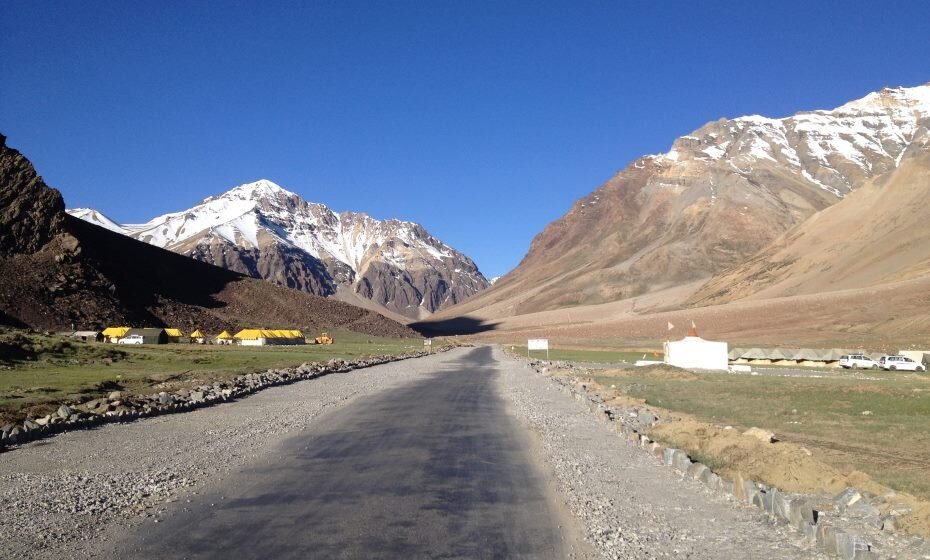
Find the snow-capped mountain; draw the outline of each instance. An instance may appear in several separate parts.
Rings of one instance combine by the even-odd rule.
[[[124,227],[95,210],[87,208],[77,208],[79,209],[68,210],[68,213],[83,220],[88,222],[118,233],[126,233]]]
[[[520,266],[461,308],[460,314],[494,304],[515,314],[626,299],[665,289],[676,291],[661,299],[661,306],[683,301],[706,280],[758,253],[784,232],[839,201],[865,183],[884,180],[908,159],[930,150],[925,141],[930,119],[930,84],[907,88],[883,89],[829,111],[807,111],[783,118],[752,116],[717,120],[675,140],[667,153],[638,158],[599,188],[575,203],[570,211],[537,235]]]
[[[489,285],[472,260],[432,236],[418,224],[397,220],[376,220],[363,213],[335,212],[321,204],[308,202],[267,179],[238,186],[223,194],[206,199],[189,210],[163,215],[142,224],[118,224],[98,212],[88,209],[68,210],[74,216],[160,247],[279,284],[317,294],[369,300],[382,307],[412,319],[422,318],[437,310],[461,301]]]

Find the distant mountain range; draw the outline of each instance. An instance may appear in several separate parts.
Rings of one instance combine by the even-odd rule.
[[[491,319],[622,301],[635,313],[697,307],[749,299],[866,288],[930,275],[930,137],[930,84],[908,88],[887,88],[828,111],[811,111],[780,119],[754,116],[717,120],[675,140],[667,153],[638,158],[537,235],[519,266],[476,297],[436,316],[436,320],[466,315]]]
[[[170,326],[189,331],[197,327],[211,334],[244,327],[299,328],[309,333],[323,329],[344,329],[375,335],[416,337],[414,331],[380,314],[341,302],[281,287],[167,251],[93,225],[67,214],[61,193],[45,184],[26,157],[6,145],[6,138],[0,134],[0,325],[54,330],[99,328],[110,325]]]
[[[119,224],[94,209],[75,209],[67,211],[72,215],[110,230],[206,262],[284,286],[323,296],[333,296],[405,319],[421,319],[438,310],[461,302],[490,285],[472,260],[432,236],[419,224],[398,220],[377,220],[364,213],[335,212],[321,204],[310,202],[268,180],[238,186],[220,195],[208,198],[190,209],[157,217],[144,224]]]

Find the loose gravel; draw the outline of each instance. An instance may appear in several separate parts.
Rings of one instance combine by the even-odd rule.
[[[268,389],[243,400],[181,414],[162,416],[122,425],[106,425],[92,430],[64,433],[0,455],[0,550],[4,558],[105,558],[116,538],[147,523],[157,523],[171,503],[196,500],[229,472],[269,453],[285,435],[308,428],[320,415],[362,396],[420,379],[469,350],[464,350],[372,367]],[[704,486],[660,465],[659,461],[606,428],[589,410],[533,369],[495,349],[500,365],[499,387],[516,417],[535,433],[540,453],[572,514],[579,520],[587,541],[598,558],[768,558],[813,559],[826,558],[798,536],[774,525],[758,510],[707,490]]]
[[[193,500],[226,473],[268,453],[285,435],[307,428],[325,411],[345,405],[358,396],[375,393],[422,377],[459,355],[461,350],[345,372],[264,390],[245,399],[187,413],[155,417],[128,424],[108,424],[92,430],[67,432],[0,454],[0,557],[15,559],[50,558],[100,558],[117,535],[137,524],[158,522],[169,502]]]
[[[586,539],[601,559],[702,558],[727,559],[763,558],[808,559],[827,558],[798,535],[773,524],[757,509],[709,491],[705,486],[663,466],[660,461],[608,429],[584,405],[558,389],[554,383],[522,361],[510,358],[497,348],[495,354],[501,364],[500,388],[518,419],[537,433],[544,458],[552,470],[559,489],[572,512],[583,524]]]

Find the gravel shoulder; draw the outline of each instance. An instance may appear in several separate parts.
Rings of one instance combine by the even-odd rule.
[[[119,534],[141,524],[157,522],[172,502],[193,501],[230,472],[264,456],[284,437],[307,428],[322,414],[364,396],[420,379],[444,364],[456,360],[467,348],[445,353],[344,372],[284,386],[270,388],[241,400],[182,414],[160,416],[126,424],[105,425],[91,430],[68,432],[0,454],[0,549],[3,557],[21,559],[60,557],[78,558],[101,557]]]
[[[797,535],[773,524],[759,510],[713,493],[697,482],[661,465],[659,460],[610,431],[583,405],[557,389],[555,385],[522,361],[511,358],[495,347],[495,356],[500,364],[499,386],[504,397],[510,401],[513,413],[528,427],[536,432],[547,463],[569,508],[583,526],[585,537],[599,558],[621,559],[648,558],[711,558],[724,559],[767,558],[804,559],[827,558]]]
[[[233,472],[268,456],[283,439],[314,424],[322,414],[362,397],[419,380],[463,357],[468,348],[362,369],[269,389],[242,400],[187,413],[157,417],[122,425],[108,425],[92,430],[64,433],[0,455],[0,548],[5,558],[110,558],[120,537],[147,524],[162,522],[169,511],[204,498]],[[578,557],[619,558],[824,558],[798,536],[773,525],[756,509],[707,491],[704,486],[660,465],[659,461],[607,429],[593,414],[539,373],[495,348],[498,388],[513,415],[533,434],[539,459],[588,544],[575,549]]]

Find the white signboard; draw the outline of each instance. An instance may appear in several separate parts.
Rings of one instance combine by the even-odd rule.
[[[432,344],[432,340],[430,339],[424,339],[424,346],[431,346]]]
[[[548,339],[528,339],[528,350],[548,350]]]

